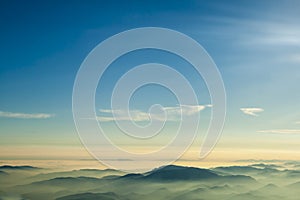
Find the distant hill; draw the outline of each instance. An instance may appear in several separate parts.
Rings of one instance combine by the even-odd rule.
[[[84,193],[72,195],[70,195],[58,198],[55,200],[125,200],[127,199],[121,198],[119,196],[112,192],[108,192],[106,193]]]
[[[154,170],[148,173],[144,178],[144,179],[149,180],[166,181],[187,180],[213,179],[217,178],[220,176],[207,169],[203,169],[191,167],[186,167],[180,166],[170,165],[168,166],[162,167]]]
[[[300,188],[300,182],[295,182],[297,183],[290,184],[286,186],[288,188],[295,189],[299,190]]]
[[[81,188],[84,187],[88,188],[99,187],[108,183],[115,185],[120,184],[138,184],[144,182],[165,182],[188,181],[210,181],[226,183],[250,183],[255,182],[255,179],[247,176],[239,175],[229,175],[223,176],[215,173],[208,169],[203,169],[191,167],[185,167],[181,166],[169,165],[156,169],[144,174],[129,174],[121,176],[109,176],[109,178],[103,177],[104,178],[87,177],[83,176],[79,177],[58,177],[46,180],[36,181],[26,186],[43,187],[48,186],[66,188],[77,187]]]
[[[212,170],[214,171],[230,173],[234,173],[237,174],[242,173],[246,173],[253,172],[257,173],[262,171],[264,169],[254,167],[252,166],[231,166],[227,167],[217,167]]]
[[[164,181],[168,182],[179,181],[202,181],[200,180],[207,181],[222,181],[226,182],[239,181],[242,183],[246,181],[251,182],[255,182],[255,179],[251,178],[250,176],[238,175],[230,175],[222,176],[224,175],[219,175],[211,170],[192,167],[177,166],[173,165],[168,165],[170,166],[166,166],[158,168],[144,174],[128,174],[119,178],[119,179],[126,180],[133,180],[137,181],[141,180],[146,181],[157,181],[159,182]]]
[[[122,179],[143,179],[145,176],[142,174],[136,174],[130,173],[132,174],[127,174],[123,176],[117,178]]]
[[[98,169],[79,169],[81,170],[77,170],[58,172],[44,173],[36,175],[32,177],[31,176],[31,181],[52,179],[60,177],[88,177],[101,178],[105,176],[118,176],[126,174],[123,172],[111,169],[100,170]]]
[[[300,171],[298,170],[286,170],[282,171],[282,173],[283,174],[288,178],[293,178],[297,177],[300,178]]]
[[[256,195],[257,194],[261,194],[259,195],[268,194],[274,194],[276,192],[280,192],[281,188],[280,189],[277,185],[273,184],[268,184],[254,191]]]
[[[299,171],[290,169],[280,170],[274,169],[264,164],[258,164],[254,166],[241,166],[221,167],[210,169],[171,165],[160,167],[145,173],[127,174],[113,170],[108,170],[88,169],[58,172],[45,173],[47,169],[39,170],[32,172],[26,171],[0,170],[0,174],[3,172],[9,174],[0,177],[0,187],[4,192],[6,189],[24,199],[65,200],[149,200],[157,199],[174,200],[213,200],[217,199],[232,200],[282,200],[299,200],[298,196],[300,185],[300,175]],[[29,166],[1,166],[7,169],[31,169],[36,168]],[[5,197],[5,193],[0,194],[0,199]],[[36,172],[43,172],[37,175]]]
[[[38,186],[42,185],[55,186],[67,186],[74,185],[72,186],[85,184],[87,183],[94,184],[100,183],[101,179],[89,177],[58,177],[52,179],[41,181],[31,183],[31,185],[35,185]]]
[[[0,171],[0,175],[7,175],[7,173],[3,171]]]
[[[2,165],[4,166],[0,166],[0,170],[28,170],[41,169],[36,167],[30,166],[16,166],[6,165]]]
[[[275,174],[279,172],[277,169],[266,167],[263,168],[259,167],[249,166],[230,166],[228,167],[221,167],[213,168],[212,171],[219,174],[237,175],[250,175],[271,174]]]
[[[273,164],[268,164],[260,163],[256,163],[258,164],[253,164],[249,166],[261,168],[271,168],[278,169],[282,168],[282,166]]]
[[[260,200],[264,199],[263,197],[250,193],[241,193],[243,194],[238,194],[233,196],[227,199],[230,200]]]

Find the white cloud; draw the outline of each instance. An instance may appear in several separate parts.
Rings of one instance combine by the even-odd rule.
[[[20,113],[8,112],[0,111],[0,117],[8,118],[12,118],[27,119],[44,119],[49,118],[54,116],[53,114],[39,113],[31,113],[33,114],[26,113]]]
[[[298,121],[294,123],[299,124],[300,124],[300,121]]]
[[[180,115],[182,113],[184,115],[192,115],[198,113],[202,110],[204,110],[206,106],[202,105],[181,105],[177,107],[164,107],[163,110],[167,112],[170,115]]]
[[[280,134],[300,134],[300,129],[276,129],[272,130],[262,130],[257,132],[263,133],[267,133]]]
[[[99,111],[103,113],[112,113],[112,110],[106,109],[100,109]]]
[[[103,109],[98,110],[103,114],[110,114],[110,116],[98,116],[98,120],[103,121],[112,121],[116,120],[123,121],[127,121],[131,120],[136,121],[148,121],[150,120],[150,116],[148,113],[138,110],[130,110],[130,118],[127,114],[127,111],[125,110],[115,110]],[[115,118],[111,115],[114,114],[115,116]]]
[[[265,111],[261,108],[257,108],[251,107],[253,108],[240,108],[240,109],[244,114],[254,116],[258,116],[257,112],[258,113]]]
[[[139,110],[131,110],[129,111],[130,115],[129,117],[126,110],[117,110],[101,109],[99,110],[102,115],[97,117],[98,120],[104,122],[117,120],[118,121],[134,121],[138,122],[143,121],[148,121],[152,120],[165,121],[165,117],[164,113],[166,113],[167,117],[166,115],[168,121],[176,121],[180,120],[180,118],[181,114],[185,116],[189,116],[197,114],[201,111],[205,109],[207,107],[213,107],[210,105],[179,105],[181,106],[171,107],[163,107],[161,113],[152,113],[151,115],[147,112],[146,112]],[[103,116],[104,115],[103,114],[107,115],[111,115],[109,116]]]

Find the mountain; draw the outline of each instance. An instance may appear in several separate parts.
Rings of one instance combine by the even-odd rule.
[[[282,166],[273,164],[268,164],[260,163],[256,163],[258,164],[253,164],[249,166],[260,168],[272,168],[277,169],[282,168]]]
[[[248,182],[252,182],[250,183],[257,182],[253,178],[249,176],[239,175],[220,175],[208,169],[204,169],[192,167],[177,166],[173,165],[168,165],[170,166],[165,166],[146,173],[146,175],[142,177],[141,178],[145,180],[158,181],[170,181],[168,182],[177,181],[202,181],[200,180],[207,181],[220,181],[225,183],[230,182],[242,182],[240,183]]]
[[[264,196],[266,194],[270,194],[275,195],[275,193],[277,194],[281,194],[283,193],[281,188],[274,184],[268,184],[258,189],[253,191],[254,194]]]
[[[127,180],[131,179],[132,180],[137,179],[141,179],[145,177],[143,174],[138,174],[130,173],[132,174],[127,174],[123,176],[117,178],[121,179],[125,179]]]
[[[38,199],[53,200],[53,197],[57,197],[79,193],[83,193],[88,192],[92,189],[99,187],[108,183],[108,182],[105,178],[104,180],[100,179],[91,177],[59,177],[52,179],[33,182],[28,184],[14,186],[15,190],[19,192],[19,194],[23,194],[28,199]],[[39,196],[45,196],[48,198],[42,198]]]
[[[96,184],[102,181],[101,180],[101,179],[90,177],[58,177],[53,179],[41,181],[31,183],[31,185],[40,186],[44,185],[53,186],[73,186],[77,185],[79,186],[88,183],[92,184]]]
[[[0,171],[0,175],[6,175],[9,174],[3,171]]]
[[[170,181],[187,180],[191,180],[212,179],[217,178],[220,176],[210,171],[212,170],[189,167],[185,167],[181,166],[169,165],[170,166],[165,166],[154,170],[150,172],[145,176],[144,175],[144,179],[148,180],[165,181]]]
[[[101,178],[107,176],[118,176],[126,174],[123,172],[111,169],[100,170],[98,169],[79,169],[81,170],[76,170],[59,172],[43,173],[36,175],[32,177],[31,178],[32,181],[43,180],[52,179],[60,177],[88,177]]]
[[[2,165],[4,166],[0,166],[0,170],[28,170],[41,169],[36,167],[30,166],[16,166],[6,165]]]
[[[208,169],[204,169],[198,168],[171,165],[158,168],[144,174],[128,174],[121,176],[113,175],[115,176],[109,176],[101,178],[87,177],[83,176],[77,177],[57,177],[52,179],[35,182],[33,184],[61,185],[70,183],[74,184],[87,183],[92,183],[96,182],[98,183],[111,180],[112,181],[122,180],[123,181],[136,181],[134,182],[143,181],[165,181],[169,182],[176,181],[191,181],[210,180],[210,181],[214,180],[230,182],[235,181],[235,182],[240,181],[240,182],[247,181],[254,181],[256,180],[248,176],[240,175],[230,175],[222,176],[224,175],[219,175]]]
[[[237,166],[221,167],[213,168],[212,171],[219,174],[228,175],[255,175],[263,175],[270,174],[268,175],[276,174],[280,171],[274,168],[264,167],[265,168],[259,167],[254,167],[253,165],[251,166]]]
[[[297,183],[293,183],[286,186],[287,188],[292,189],[299,190],[300,186],[300,182],[295,182]]]
[[[263,170],[260,168],[258,168],[250,166],[231,166],[227,167],[219,167],[213,168],[213,171],[217,172],[221,172],[231,174],[239,174],[244,173],[242,174],[249,173],[259,173]]]
[[[32,167],[16,166],[2,166],[4,169],[0,170],[0,190],[5,191],[5,193],[0,192],[0,199],[8,199],[4,196],[7,191],[10,194],[17,194],[21,198],[25,199],[62,200],[128,200],[151,200],[155,199],[176,200],[186,199],[191,200],[213,200],[217,199],[234,200],[275,200],[279,199],[292,200],[297,200],[300,186],[300,173],[296,170],[281,170],[273,169],[264,164],[259,164],[250,166],[242,166],[220,167],[212,169],[205,169],[190,167],[170,165],[161,167],[145,173],[129,174],[113,170],[108,170],[88,169],[58,172],[50,172],[46,169],[34,171],[20,171],[4,170],[7,169],[32,169]],[[1,172],[9,174],[1,176]]]
[[[300,171],[298,170],[285,170],[281,172],[283,173],[281,174],[283,174],[288,178],[293,178],[297,177],[299,180],[300,176]]]
[[[260,200],[264,199],[264,200],[266,199],[261,196],[256,195],[251,193],[243,193],[241,194],[234,195],[226,199],[227,200]]]
[[[84,193],[72,195],[70,195],[58,198],[55,200],[125,200],[123,196],[123,198],[120,198],[119,196],[112,192],[109,192],[105,193]]]

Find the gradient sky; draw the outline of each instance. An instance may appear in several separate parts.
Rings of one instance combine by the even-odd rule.
[[[71,153],[77,145],[78,155],[84,154],[76,132],[72,116],[72,90],[77,71],[87,54],[100,42],[111,36],[127,29],[150,26],[170,28],[184,33],[198,41],[207,51],[214,60],[220,71],[223,78],[227,95],[227,113],[226,122],[222,136],[213,156],[217,159],[231,160],[247,158],[260,159],[300,159],[300,94],[299,90],[300,80],[300,1],[268,1],[128,1],[72,1],[51,1],[47,2],[31,1],[0,1],[0,12],[1,35],[0,40],[1,61],[0,68],[0,159],[28,158],[54,158],[61,155],[59,148],[64,148],[65,157],[73,157]],[[135,65],[150,62],[155,62],[169,64],[188,77],[195,88],[201,104],[205,105],[211,102],[203,81],[181,60],[170,54],[150,50],[130,54],[114,63],[104,78],[105,85],[98,88],[96,96],[96,109],[109,109],[109,96],[112,88],[118,77]],[[150,87],[136,93],[132,109],[146,112],[151,104],[160,103],[166,106],[177,106],[174,97],[161,88]],[[209,118],[209,107],[201,111],[205,123]],[[114,129],[110,122],[103,122],[105,127],[114,135]],[[204,125],[201,130],[205,130],[208,125]],[[201,136],[195,148],[200,142]]]

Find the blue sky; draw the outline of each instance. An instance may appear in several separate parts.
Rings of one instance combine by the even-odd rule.
[[[0,144],[6,145],[25,144],[61,144],[78,142],[72,116],[72,90],[77,71],[87,54],[100,42],[117,33],[133,28],[152,26],[170,28],[184,33],[198,41],[213,58],[223,77],[227,95],[227,117],[223,135],[224,140],[234,138],[240,141],[244,138],[250,138],[254,141],[282,141],[283,137],[287,141],[299,140],[300,132],[300,95],[299,91],[300,73],[300,42],[299,1],[130,1],[130,3],[119,1],[111,1],[35,2],[2,1],[0,8],[1,31],[0,44],[1,57],[0,72],[0,138]],[[196,90],[202,91],[197,94],[203,104],[209,104],[210,100],[203,81],[188,68],[188,64],[170,54],[150,50],[142,52],[135,52],[115,62],[107,72],[104,86],[97,91],[96,99],[104,97],[96,103],[97,109],[109,109],[109,93],[118,77],[134,65],[152,61],[165,63],[171,65],[189,78]],[[172,96],[167,94],[157,97],[154,102],[151,97],[161,88],[148,88],[143,92],[137,94],[132,108],[147,111],[149,105],[158,101],[166,106],[173,106],[177,103]],[[209,118],[209,112],[205,110],[203,116]],[[31,115],[35,113],[45,113],[41,116]],[[246,108],[245,113],[239,109]],[[262,111],[256,113],[254,108]]]

